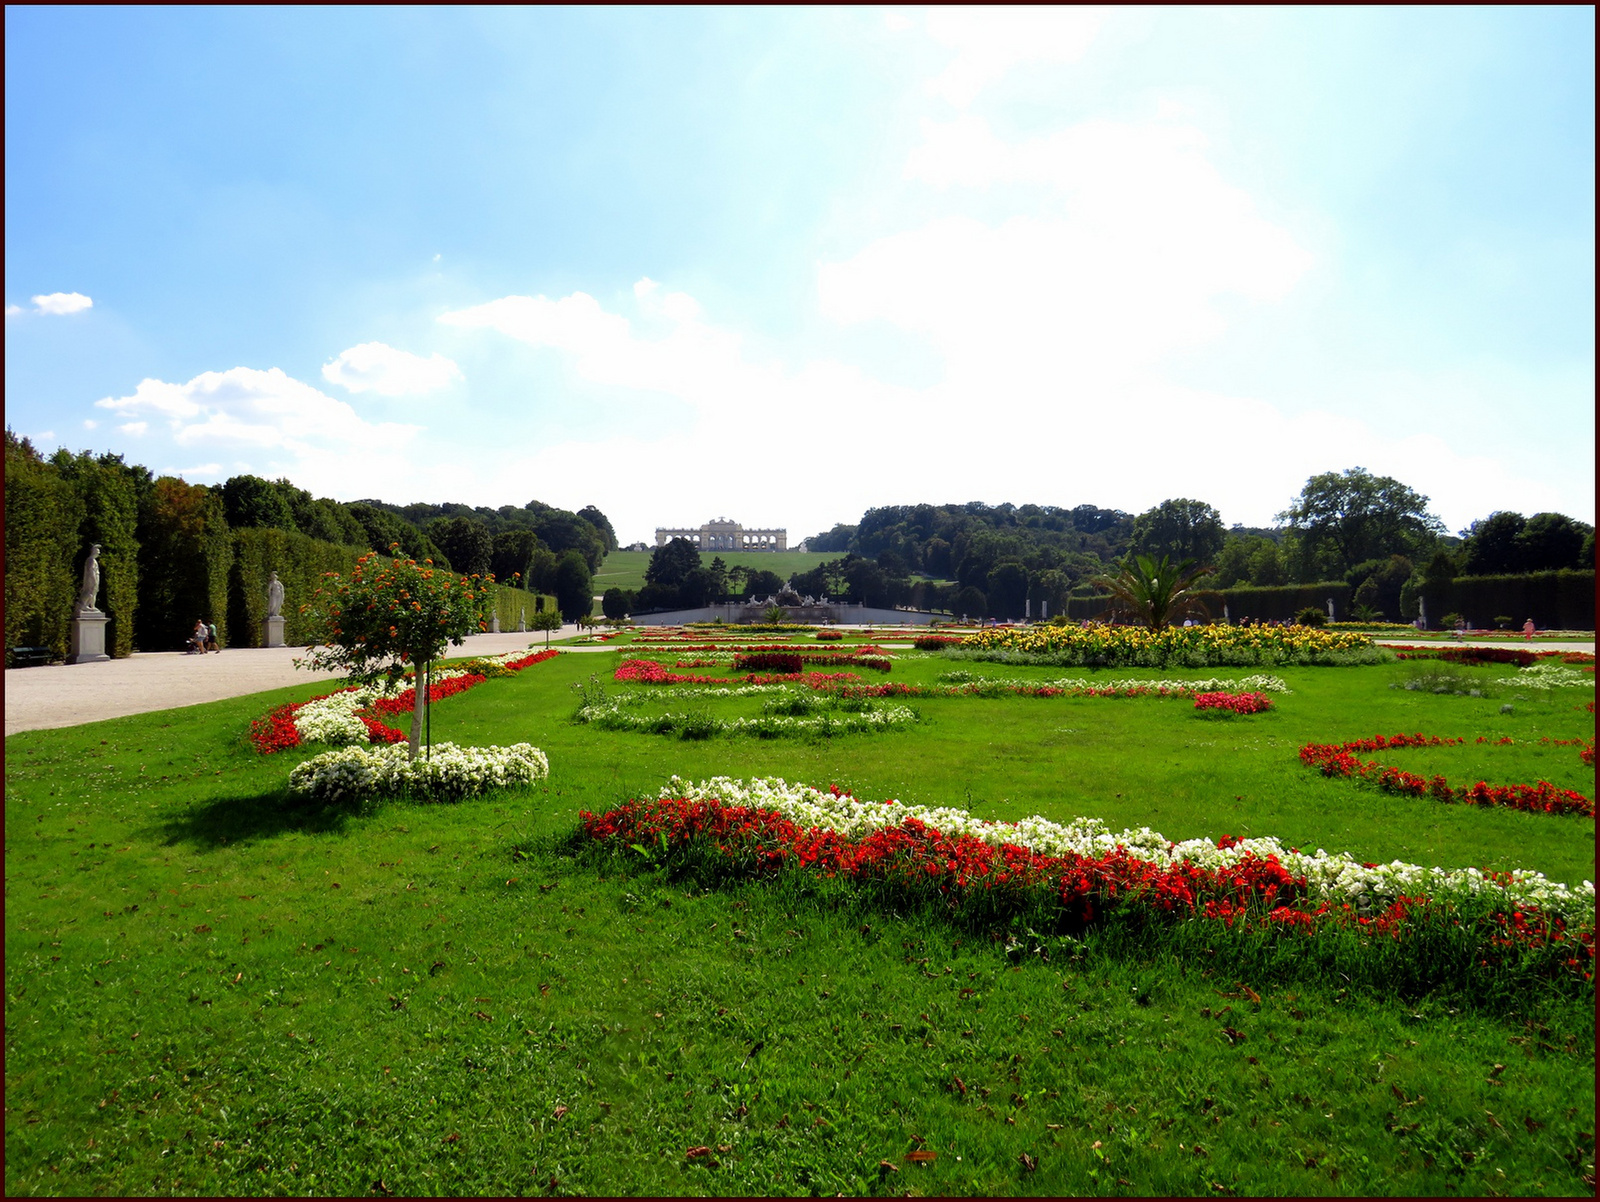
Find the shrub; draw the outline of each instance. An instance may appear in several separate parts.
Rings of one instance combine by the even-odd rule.
[[[803,665],[802,657],[798,653],[788,652],[765,651],[755,653],[734,655],[733,672],[745,672],[800,673]]]
[[[1513,664],[1520,668],[1531,666],[1537,659],[1535,652],[1521,648],[1448,647],[1440,648],[1439,655],[1441,659],[1460,664]]]
[[[913,640],[913,645],[916,649],[926,651],[937,651],[947,647],[959,646],[963,641],[963,636],[939,635],[927,635],[918,637]],[[1058,624],[1063,625],[1068,624],[1064,618]],[[1058,619],[1052,618],[1051,622],[1056,623]]]
[[[1327,616],[1322,610],[1312,606],[1308,606],[1300,611],[1295,618],[1296,624],[1311,627],[1321,627],[1327,623]]]

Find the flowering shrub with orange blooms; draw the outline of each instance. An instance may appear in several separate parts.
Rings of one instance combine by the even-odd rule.
[[[322,643],[296,665],[341,672],[354,684],[398,683],[410,665],[425,669],[449,644],[460,645],[472,631],[487,629],[486,610],[492,596],[493,577],[463,576],[415,560],[384,557],[371,553],[362,557],[348,576],[326,572],[323,585],[301,612],[307,616],[314,641]],[[420,738],[426,692],[416,692],[409,749],[414,757]]]

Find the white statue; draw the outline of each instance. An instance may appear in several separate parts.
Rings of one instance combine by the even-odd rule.
[[[267,588],[267,617],[278,617],[284,600],[284,586],[278,579],[276,572],[270,572]]]
[[[101,548],[100,544],[92,544],[83,568],[82,582],[77,604],[78,609],[84,611],[94,611],[100,584],[100,572],[98,564],[98,558]]]

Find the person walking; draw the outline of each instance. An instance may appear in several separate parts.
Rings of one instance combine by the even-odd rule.
[[[1523,630],[1525,641],[1531,642],[1535,629],[1535,624],[1531,617],[1524,622]]]

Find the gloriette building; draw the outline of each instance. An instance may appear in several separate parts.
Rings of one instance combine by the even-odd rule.
[[[739,551],[783,551],[787,549],[786,529],[746,529],[736,522],[720,517],[697,529],[681,528],[656,528],[655,533],[656,546],[661,547],[674,538],[684,538],[702,552]]]

